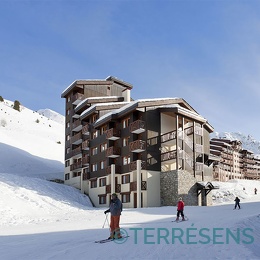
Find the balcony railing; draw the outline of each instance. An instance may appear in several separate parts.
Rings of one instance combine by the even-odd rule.
[[[203,171],[203,163],[200,163],[196,162],[195,165],[195,171]]]
[[[130,182],[130,191],[132,192],[133,191],[137,191],[137,181],[133,181],[135,182]],[[145,181],[141,181],[141,190],[147,190],[147,182]]]
[[[162,144],[164,142],[170,141],[176,139],[176,131],[173,131],[166,133],[162,135],[161,136],[161,140]]]
[[[119,165],[115,165],[115,173],[121,173],[121,167]],[[109,166],[106,168],[106,173],[107,175],[111,174],[111,168],[113,167]]]
[[[82,141],[82,136],[80,131],[79,133],[78,133],[75,135],[71,137],[71,143],[74,144],[80,144]]]
[[[119,157],[121,153],[121,151],[120,147],[117,147],[114,146],[107,148],[106,153],[106,157],[113,158]]]
[[[203,136],[203,128],[198,126],[195,126],[195,134],[202,136]]]
[[[116,184],[115,187],[115,191],[116,193],[120,193],[121,191],[121,184]]]
[[[135,121],[130,124],[130,132],[132,133],[139,134],[145,131],[145,122],[141,120],[137,120]]]
[[[84,95],[80,93],[76,93],[76,94],[72,96],[71,100],[72,104],[77,105],[84,99]]]
[[[142,140],[135,140],[137,141],[130,142],[129,147],[130,152],[135,152],[137,153],[145,151],[146,147],[146,142]]]
[[[71,165],[70,166],[70,171],[72,171],[82,168],[82,162],[79,162],[75,163]]]
[[[82,159],[82,164],[85,165],[89,164],[89,156],[83,156]]]
[[[85,135],[89,135],[89,124],[88,124],[82,127],[82,134]]]
[[[75,121],[72,123],[72,130],[75,131],[80,131],[82,128],[81,120],[79,119]]]
[[[89,150],[89,140],[86,140],[82,142],[82,150]]]
[[[115,128],[110,128],[112,129],[109,129],[105,131],[106,139],[111,140],[116,140],[120,138],[120,131]]]
[[[82,150],[81,152],[81,147],[77,147],[76,149],[72,150],[72,156],[77,156],[75,155],[81,154]]]
[[[203,153],[203,145],[197,144],[195,144],[195,151],[201,153]]]
[[[177,152],[175,151],[171,151],[161,154],[161,159],[162,163],[164,161],[175,159],[177,158]]]
[[[137,161],[134,161],[130,163],[129,166],[129,170],[132,171],[137,170]],[[146,164],[145,161],[141,161],[141,169],[145,169],[146,168]]]

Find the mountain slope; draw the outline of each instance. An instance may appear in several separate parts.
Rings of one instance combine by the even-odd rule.
[[[12,108],[13,102],[5,100],[4,102],[0,102],[0,150],[2,155],[0,158],[0,165],[1,169],[8,173],[18,173],[25,176],[41,176],[45,178],[63,178],[64,164],[64,124],[59,123],[25,107],[21,106],[21,111],[20,112]]]

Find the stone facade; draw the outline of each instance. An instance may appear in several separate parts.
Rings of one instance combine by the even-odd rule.
[[[196,179],[192,174],[186,171],[180,171],[182,170],[177,171],[173,171],[163,172],[162,171],[160,180],[161,192],[161,206],[176,206],[178,200],[181,196],[186,205],[192,206],[203,205],[211,205],[212,203],[211,193],[207,197],[204,189],[199,196],[198,194],[196,182],[201,180]],[[209,178],[207,181],[211,181],[213,179]]]

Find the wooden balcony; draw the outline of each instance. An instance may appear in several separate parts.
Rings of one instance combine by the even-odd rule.
[[[203,153],[203,145],[197,144],[195,144],[195,151],[201,153]]]
[[[146,147],[146,142],[142,140],[135,140],[137,141],[130,142],[129,147],[130,152],[134,152],[139,153],[145,151]]]
[[[133,191],[137,191],[137,181],[133,181],[135,182],[130,182],[130,191],[132,192]],[[141,181],[141,190],[147,190],[147,182],[145,181]]]
[[[115,187],[115,191],[116,193],[120,193],[121,191],[121,184],[116,184]]]
[[[70,166],[70,171],[72,171],[77,170],[82,168],[82,162],[78,162],[76,163],[75,163],[71,165]]]
[[[203,128],[198,126],[195,126],[195,134],[198,135],[203,136]]]
[[[111,128],[111,129],[105,131],[106,139],[111,140],[118,140],[120,137],[120,131],[115,128]]]
[[[89,132],[89,124],[85,125],[82,127],[82,135],[87,135],[87,137],[90,133]]]
[[[161,161],[164,162],[162,161],[172,160],[177,158],[177,152],[175,151],[171,151],[161,154]]]
[[[84,99],[84,95],[80,93],[76,93],[76,94],[72,96],[71,101],[73,105],[77,105]]]
[[[82,153],[81,147],[77,147],[76,149],[72,150],[72,154],[71,152],[72,156],[75,156]]]
[[[78,133],[75,135],[71,137],[71,143],[73,144],[77,144],[75,145],[82,143],[82,136],[80,131],[79,133]]]
[[[90,160],[89,161],[89,156],[83,156],[82,159],[82,165],[88,165]]]
[[[84,171],[83,174],[83,180],[87,180],[90,179],[90,172],[88,171]]]
[[[161,141],[162,143],[170,141],[176,139],[176,131],[172,131],[167,133],[166,133],[162,135],[161,136]]]
[[[72,123],[72,131],[80,131],[82,128],[81,120],[79,119],[75,121]]]
[[[139,120],[137,120],[133,122],[130,125],[130,132],[132,133],[139,134],[143,132],[145,132],[145,121]]]
[[[195,171],[201,171],[199,172],[203,171],[203,163],[200,163],[196,162],[195,165]]]
[[[137,161],[134,161],[129,164],[129,169],[130,171],[134,171],[137,170]],[[145,169],[146,168],[146,164],[145,161],[141,161],[141,169]]]
[[[89,140],[86,140],[82,142],[82,150],[89,150]]]
[[[117,193],[120,193],[121,191],[121,184],[116,184],[115,188],[115,192]],[[106,186],[106,193],[111,193],[111,184],[107,185]]]
[[[115,165],[115,173],[119,173],[117,174],[121,173],[121,167],[119,165]],[[106,173],[107,175],[111,174],[111,168],[113,167],[109,166],[107,167],[106,168]]]
[[[120,147],[117,147],[114,146],[107,148],[106,153],[106,157],[113,158],[119,157],[121,153],[121,151]]]

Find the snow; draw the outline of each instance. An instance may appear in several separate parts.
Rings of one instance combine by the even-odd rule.
[[[214,190],[209,194],[214,198],[214,205],[209,207],[185,206],[185,213],[189,220],[185,222],[176,223],[171,221],[176,218],[176,206],[165,207],[132,209],[123,209],[120,225],[123,233],[128,233],[129,237],[124,240],[100,244],[94,243],[95,240],[107,238],[109,234],[108,222],[110,216],[103,213],[106,208],[93,208],[87,196],[72,187],[48,181],[44,176],[51,174],[57,170],[55,162],[61,162],[63,154],[62,144],[58,145],[56,141],[64,137],[58,123],[52,122],[46,118],[25,108],[21,112],[17,112],[8,105],[0,102],[0,122],[3,118],[6,122],[6,126],[0,126],[0,170],[0,251],[1,259],[7,260],[20,259],[32,260],[59,259],[67,260],[74,259],[183,259],[260,259],[260,181],[238,180],[233,180],[226,183],[214,182],[214,186],[219,185],[219,189]],[[19,167],[15,168],[15,161],[21,154],[20,166],[34,165],[33,171],[23,166],[18,172]],[[240,196],[241,204],[241,210],[233,210],[235,196]],[[46,169],[46,173],[36,174],[40,168]],[[258,194],[254,195],[254,188],[258,188]],[[34,123],[38,117],[41,123]],[[38,150],[32,143],[37,142]]]

